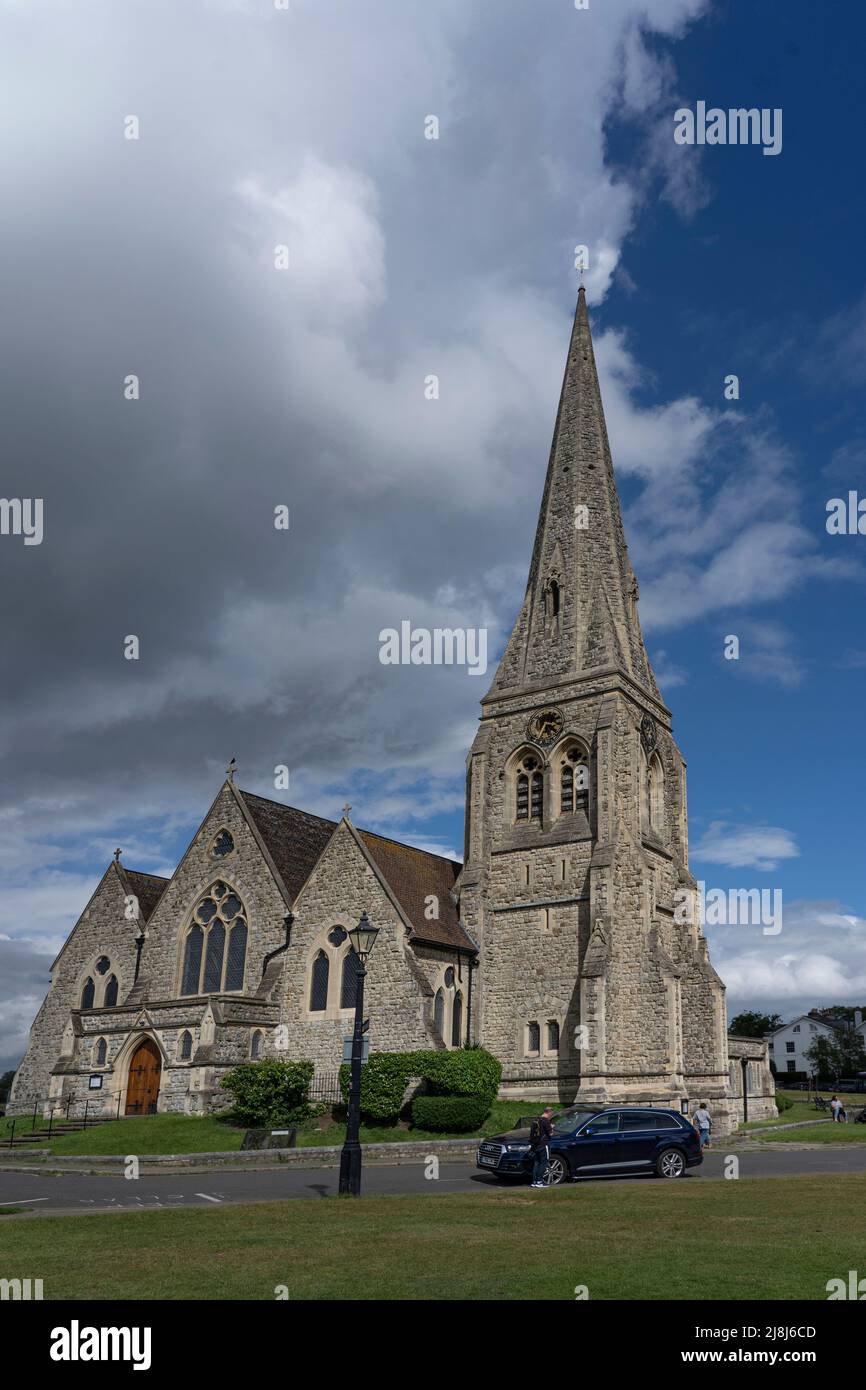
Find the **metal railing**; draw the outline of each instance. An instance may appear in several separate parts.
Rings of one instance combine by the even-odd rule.
[[[316,1073],[310,1085],[308,1097],[311,1102],[330,1104],[344,1104],[344,1097],[340,1086],[339,1071],[325,1073]]]
[[[16,1132],[20,1138],[28,1133],[37,1134],[40,1138],[49,1139],[57,1126],[75,1124],[77,1128],[86,1129],[95,1122],[113,1118],[120,1118],[122,1096],[119,1092],[113,1114],[103,1108],[97,1111],[93,1108],[91,1097],[76,1101],[74,1097],[48,1097],[35,1100],[32,1114],[12,1117],[9,1132],[3,1137],[7,1147],[14,1148]]]

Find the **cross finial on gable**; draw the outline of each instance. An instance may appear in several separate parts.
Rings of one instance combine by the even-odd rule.
[[[351,804],[348,803],[342,808],[343,811],[343,815],[347,820],[352,808]]]
[[[114,855],[114,862],[119,863],[122,852],[121,848],[116,848]]]
[[[233,782],[234,776],[237,769],[237,760],[233,756],[226,770],[228,782]]]

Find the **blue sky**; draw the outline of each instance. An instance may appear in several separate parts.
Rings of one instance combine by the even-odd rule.
[[[116,846],[130,867],[169,873],[236,755],[241,786],[273,796],[273,766],[290,765],[292,802],[331,816],[349,799],[357,823],[450,853],[462,850],[462,765],[489,677],[379,666],[376,634],[390,624],[487,626],[497,655],[522,598],[577,284],[572,248],[589,244],[588,294],[607,417],[647,641],[688,767],[692,870],[710,886],[782,888],[785,929],[772,940],[742,926],[708,932],[731,1006],[780,1010],[866,1000],[866,900],[862,879],[863,693],[866,665],[864,537],[826,534],[826,501],[866,487],[866,275],[862,258],[864,97],[859,68],[866,20],[854,6],[623,0],[577,12],[565,1],[442,0],[440,5],[297,0],[287,17],[247,0],[93,6],[86,35],[65,0],[33,8],[3,0],[4,183],[16,190],[0,271],[9,317],[3,363],[11,457],[6,493],[46,497],[46,540],[40,548],[0,546],[10,672],[4,690],[4,902],[0,919],[0,1058],[16,1059],[55,952]],[[674,110],[696,104],[782,108],[783,148],[675,146]],[[124,371],[142,372],[142,407],[131,417],[113,387]],[[292,243],[293,274],[278,281],[269,258],[278,241]],[[125,633],[141,633],[143,658],[135,668],[118,655]],[[267,519],[280,501],[293,511],[289,535],[276,537]],[[139,145],[115,137],[123,114],[141,114]],[[439,373],[443,398],[430,410],[418,383]],[[740,661],[722,659],[726,634],[740,636]],[[423,119],[440,115],[440,141],[423,140]],[[723,399],[727,374],[739,376],[740,400]]]

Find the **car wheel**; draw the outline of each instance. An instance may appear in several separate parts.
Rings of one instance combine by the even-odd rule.
[[[658,1176],[666,1178],[677,1178],[683,1175],[686,1165],[682,1152],[675,1148],[669,1148],[662,1151],[657,1160],[655,1172]]]
[[[555,1154],[550,1158],[549,1167],[549,1182],[550,1186],[559,1185],[570,1180],[571,1176],[571,1172],[567,1159],[563,1156],[559,1154]]]

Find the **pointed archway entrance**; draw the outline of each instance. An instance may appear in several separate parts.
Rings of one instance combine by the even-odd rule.
[[[159,1091],[161,1072],[161,1054],[156,1044],[151,1038],[144,1038],[137,1047],[131,1059],[129,1067],[125,1115],[145,1115],[155,1113]]]

